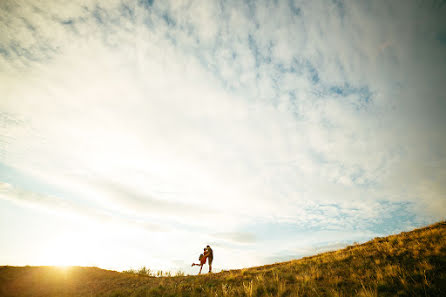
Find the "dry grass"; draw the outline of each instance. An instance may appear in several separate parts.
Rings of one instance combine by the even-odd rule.
[[[75,267],[66,270],[50,267],[0,267],[0,296],[131,296],[135,297],[152,296],[312,296],[446,296],[446,222],[441,222],[434,225],[412,231],[373,240],[360,245],[356,244],[343,249],[287,262],[239,270],[226,271],[210,275],[192,276],[175,276],[155,277],[152,271],[145,269],[122,273],[95,268]]]

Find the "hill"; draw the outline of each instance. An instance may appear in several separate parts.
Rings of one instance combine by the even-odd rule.
[[[66,269],[54,267],[14,267],[6,266],[0,267],[0,296],[132,296],[136,297],[149,296],[446,296],[446,222],[441,222],[427,227],[382,238],[376,238],[363,244],[358,244],[339,250],[291,261],[258,267],[227,271],[210,275],[163,277],[145,276],[134,273],[123,273],[91,267],[73,267]]]

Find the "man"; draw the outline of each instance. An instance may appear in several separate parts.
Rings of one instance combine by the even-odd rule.
[[[206,248],[206,256],[208,260],[209,268],[209,273],[212,273],[212,269],[213,255],[213,251],[209,245],[207,245]]]

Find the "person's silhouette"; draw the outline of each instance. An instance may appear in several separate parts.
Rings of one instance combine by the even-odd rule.
[[[205,263],[206,263],[207,255],[206,256],[207,251],[205,247],[203,253],[204,254],[200,254],[199,259],[200,263],[198,264],[194,263],[193,262],[191,266],[193,267],[194,266],[200,266],[200,269],[198,274],[201,274],[202,268]]]
[[[207,244],[206,250],[205,248],[206,252],[205,254],[208,259],[209,269],[209,273],[213,272],[212,271],[213,254],[213,252],[212,248],[208,245]]]

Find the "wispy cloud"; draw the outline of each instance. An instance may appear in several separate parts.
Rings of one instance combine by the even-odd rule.
[[[64,189],[59,198],[31,198],[40,190],[31,188],[20,194],[11,189],[1,197],[63,212],[74,208],[78,214],[104,211],[124,220],[140,220],[202,240],[224,245],[232,252],[241,253],[255,242],[259,252],[245,260],[262,264],[271,248],[268,238],[280,229],[286,229],[279,241],[297,234],[328,230],[339,233],[345,230],[370,235],[392,232],[444,218],[446,206],[446,157],[444,79],[446,72],[442,39],[446,26],[442,18],[445,7],[413,2],[299,1],[268,2],[120,1],[45,2],[38,5],[23,2],[1,1],[0,21],[4,29],[0,37],[0,162],[15,171],[2,179],[16,190],[25,179],[44,181],[48,192]],[[159,242],[163,247],[174,237],[173,233]],[[60,201],[72,201],[69,207]]]
[[[115,216],[112,212],[106,210],[96,209],[81,204],[77,202],[55,197],[48,196],[23,190],[6,183],[0,182],[0,199],[12,202],[25,207],[34,208],[57,215],[64,216],[76,216],[89,219],[103,223],[117,223],[129,225],[131,227],[139,227],[152,232],[166,231],[168,230],[167,226],[159,225],[133,219],[126,219],[122,217]]]

